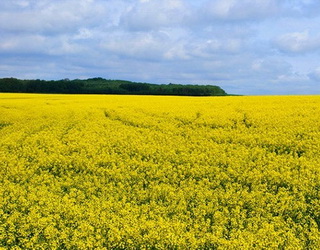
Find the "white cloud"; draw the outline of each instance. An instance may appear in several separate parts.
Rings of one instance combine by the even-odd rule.
[[[105,40],[101,43],[102,48],[113,54],[117,54],[120,56],[152,60],[160,59],[166,50],[168,46],[168,39],[164,33],[139,33],[132,35],[127,33],[119,32],[115,32],[108,35]]]
[[[266,58],[262,59],[258,59],[252,62],[251,67],[254,71],[261,73],[263,72],[268,74],[273,73],[271,74],[285,72],[288,73],[291,69],[291,65],[287,62],[284,60],[279,59],[275,58]]]
[[[278,6],[277,1],[273,0],[245,0],[241,1],[233,0],[213,0],[207,2],[204,6],[203,12],[208,16],[214,19],[227,20],[234,21],[245,20],[260,19],[265,18],[271,15],[274,15],[278,10]]]
[[[74,36],[74,39],[79,40],[92,38],[93,36],[93,32],[90,30],[86,28],[81,28],[77,31],[79,32]]]
[[[53,39],[49,37],[43,35],[33,34],[22,34],[17,40],[15,36],[7,37],[6,39],[0,38],[0,52],[7,54],[10,53],[14,55],[20,54],[21,55],[27,55],[31,56],[40,54],[44,56],[71,55],[71,54],[84,53],[87,49],[82,45],[73,41],[70,36],[62,35]]]
[[[17,53],[29,53],[29,54],[42,51],[42,52],[46,51],[47,47],[46,48],[47,41],[45,37],[40,35],[25,35],[22,39],[18,39],[17,40],[15,36],[7,37],[6,39],[0,38],[0,48],[2,52],[3,52],[10,53],[8,52]]]
[[[283,0],[285,1],[281,1],[282,9],[282,14],[285,15],[289,16],[302,17],[311,18],[319,15],[320,6],[320,2],[317,0]]]
[[[317,68],[313,71],[308,74],[308,75],[313,81],[320,82],[320,67]]]
[[[320,49],[320,37],[318,36],[310,37],[309,33],[308,31],[305,31],[301,32],[297,32],[289,33],[282,35],[278,38],[275,41],[275,43],[279,50],[280,50],[284,52],[296,53],[300,53],[313,52],[319,49]]]
[[[232,55],[236,55],[243,52],[247,46],[246,41],[238,38],[216,38],[214,37],[210,39],[194,39],[185,44],[185,49],[190,56],[198,58],[209,59],[213,57],[223,57]]]
[[[29,6],[29,8],[19,8],[11,9],[8,11],[0,10],[0,29],[3,31],[21,33],[44,33],[48,34],[53,33],[69,33],[83,26],[88,27],[94,26],[101,22],[108,19],[108,10],[107,5],[97,2],[97,3],[86,0],[70,0],[68,1],[39,1],[33,4],[27,1],[20,1],[20,4],[24,4],[25,6]]]
[[[150,1],[141,1],[136,3],[129,8],[127,12],[123,13],[120,20],[120,24],[126,27],[131,30],[156,30],[161,28],[166,27],[178,26],[185,22],[189,17],[191,10],[187,8],[187,4],[182,0],[154,0]]]

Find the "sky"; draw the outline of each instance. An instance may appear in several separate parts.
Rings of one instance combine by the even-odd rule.
[[[164,84],[172,83],[185,84],[203,84],[218,85],[231,94],[256,95],[320,94],[320,0],[125,0],[0,0],[0,78],[13,77],[24,79],[82,79],[98,77]]]

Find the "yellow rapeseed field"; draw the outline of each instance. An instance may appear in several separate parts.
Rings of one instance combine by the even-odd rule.
[[[1,94],[0,94],[0,248],[8,249],[242,249],[320,249],[320,96],[228,97],[172,97],[150,96]]]

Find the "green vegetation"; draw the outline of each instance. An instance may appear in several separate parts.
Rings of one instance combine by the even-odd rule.
[[[52,93],[75,94],[118,94],[151,95],[168,95],[191,96],[223,96],[228,94],[224,90],[217,86],[207,85],[194,85],[168,84],[157,85],[159,84],[142,83],[120,80],[109,80],[99,77],[97,78],[92,78],[84,80],[78,80],[80,79],[72,80],[66,79],[54,81],[52,80],[48,81],[44,80],[22,80],[14,78],[4,78],[0,79],[0,92],[23,93]]]

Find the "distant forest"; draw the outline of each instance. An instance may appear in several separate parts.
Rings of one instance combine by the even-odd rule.
[[[166,84],[158,84],[144,83],[121,80],[109,80],[98,77],[84,80],[77,79],[73,80],[66,79],[60,80],[22,80],[14,78],[4,78],[0,79],[0,92],[23,93],[39,93],[84,94],[111,94],[144,95],[167,95],[190,96],[223,96],[228,94],[218,86],[208,85],[196,85]]]

